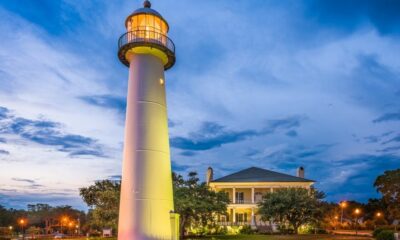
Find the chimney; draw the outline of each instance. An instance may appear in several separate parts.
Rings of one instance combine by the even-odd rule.
[[[297,177],[304,178],[305,176],[305,172],[304,167],[300,166],[297,170]]]
[[[206,177],[206,183],[208,186],[210,182],[213,181],[213,171],[212,167],[208,167]]]

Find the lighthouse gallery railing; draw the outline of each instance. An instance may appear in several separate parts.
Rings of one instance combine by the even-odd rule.
[[[126,45],[132,43],[144,43],[151,46],[153,45],[157,45],[163,48],[165,48],[173,53],[175,53],[175,46],[172,40],[165,35],[159,32],[150,30],[134,30],[136,31],[131,31],[124,34],[119,38],[118,44],[118,48],[120,49]]]

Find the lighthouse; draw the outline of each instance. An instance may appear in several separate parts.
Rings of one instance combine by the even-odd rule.
[[[150,1],[145,1],[142,8],[138,9],[128,16],[125,22],[127,32],[120,37],[118,43],[118,56],[120,61],[129,68],[129,74],[124,143],[118,233],[118,240],[177,239],[178,215],[174,213],[172,180],[169,142],[168,133],[168,123],[165,86],[166,82],[164,72],[173,66],[175,62],[175,45],[167,35],[169,28],[167,21],[156,11],[152,9]]]

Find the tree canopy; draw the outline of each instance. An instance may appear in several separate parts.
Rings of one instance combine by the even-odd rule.
[[[374,183],[374,187],[382,194],[384,202],[387,203],[388,211],[392,218],[396,219],[400,219],[400,169],[385,171],[384,174],[377,177]]]
[[[271,221],[279,224],[281,228],[285,227],[286,223],[289,223],[296,234],[300,225],[307,223],[311,223],[322,218],[321,201],[324,197],[323,193],[313,189],[309,190],[301,188],[286,188],[284,189],[279,189],[273,192],[266,193],[263,198],[263,199],[259,204],[259,211],[264,221]]]
[[[175,211],[180,214],[180,226],[181,236],[185,234],[185,229],[192,227],[202,228],[209,226],[214,226],[215,224],[217,214],[226,214],[227,205],[229,202],[229,196],[224,192],[215,192],[209,189],[205,183],[200,183],[196,172],[190,172],[186,180],[180,175],[173,173],[174,197]]]
[[[95,182],[95,184],[85,188],[80,188],[80,194],[87,205],[91,208],[88,214],[89,219],[89,223],[92,228],[97,228],[109,227],[117,230],[118,214],[119,209],[120,187],[120,182],[118,181],[103,180]]]

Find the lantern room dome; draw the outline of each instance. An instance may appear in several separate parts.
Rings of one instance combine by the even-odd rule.
[[[168,22],[165,20],[159,12],[151,8],[151,4],[147,1],[144,2],[144,7],[137,9],[128,16],[125,21],[125,27],[129,26],[128,25],[128,23],[132,18],[134,16],[143,14],[147,14],[155,16],[159,18],[164,22],[165,22],[167,29],[167,33],[169,29],[169,27]],[[145,3],[147,2],[148,4]]]

